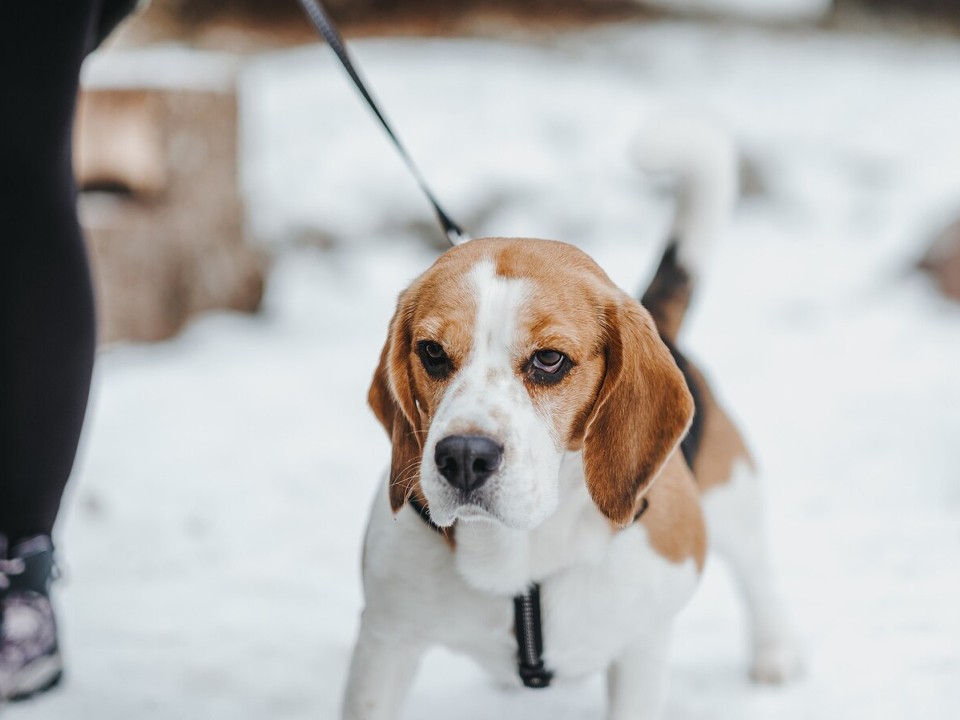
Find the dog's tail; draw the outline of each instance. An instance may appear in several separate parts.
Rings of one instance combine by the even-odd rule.
[[[687,311],[693,291],[700,277],[715,239],[726,227],[738,194],[738,158],[733,141],[726,132],[702,119],[686,116],[664,115],[649,123],[642,132],[635,148],[636,159],[644,170],[674,177],[678,183],[676,211],[667,244],[656,272],[640,301],[653,316],[660,334],[670,342],[674,342]]]

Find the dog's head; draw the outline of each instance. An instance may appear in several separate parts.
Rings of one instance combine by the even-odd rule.
[[[571,245],[543,240],[476,239],[449,251],[401,294],[369,395],[370,403],[393,443],[389,495],[395,513],[420,486],[435,523],[447,527],[458,519],[489,519],[519,530],[536,527],[557,508],[559,466],[565,452],[582,450],[586,486],[598,509],[616,525],[632,519],[641,492],[655,477],[688,428],[694,404],[682,376],[644,307],[617,288],[591,259]]]

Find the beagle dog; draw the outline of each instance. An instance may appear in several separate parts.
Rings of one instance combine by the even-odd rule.
[[[421,655],[435,643],[466,654],[503,683],[536,687],[604,670],[609,686],[608,719],[637,720],[661,717],[671,621],[695,592],[709,543],[728,558],[750,611],[753,677],[778,683],[799,671],[798,655],[771,578],[761,523],[756,469],[741,437],[696,366],[676,350],[677,335],[688,306],[705,247],[734,202],[736,156],[728,139],[700,125],[667,122],[640,153],[648,168],[677,171],[684,182],[673,231],[655,276],[640,302],[618,288],[595,262],[572,245],[546,240],[491,238],[472,240],[445,253],[400,296],[368,398],[392,442],[392,462],[371,510],[363,556],[365,606],[343,701],[345,720],[386,720],[398,716]]]

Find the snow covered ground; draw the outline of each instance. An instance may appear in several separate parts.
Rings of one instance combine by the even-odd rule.
[[[665,22],[547,38],[524,46],[490,41],[380,40],[356,44],[357,55],[411,149],[454,214],[476,234],[533,235],[569,240],[586,248],[626,287],[637,288],[648,275],[669,215],[669,202],[633,171],[624,151],[646,115],[665,104],[701,107],[727,124],[742,143],[764,191],[748,196],[718,249],[685,340],[743,424],[767,476],[772,540],[779,570],[810,659],[807,678],[786,688],[757,688],[748,683],[739,609],[723,567],[710,563],[701,590],[679,623],[667,717],[678,719],[955,719],[960,713],[960,311],[907,270],[926,239],[960,207],[960,45],[957,41],[756,30],[723,26]],[[256,317],[209,315],[169,344],[114,348],[101,356],[85,448],[58,533],[67,577],[58,587],[69,676],[59,693],[1,711],[10,720],[335,719],[360,606],[359,551],[365,515],[389,446],[365,404],[365,393],[396,293],[434,257],[413,236],[434,231],[425,204],[324,49],[316,47],[258,59],[245,73],[246,182],[254,227],[279,253],[263,314]],[[498,690],[467,660],[439,651],[426,658],[403,718],[600,718],[602,682],[524,693]],[[321,252],[291,241],[303,237],[331,239],[335,249]]]

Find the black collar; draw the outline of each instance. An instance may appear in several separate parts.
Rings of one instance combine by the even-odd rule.
[[[537,689],[549,687],[554,674],[545,667],[543,656],[543,640],[539,583],[532,583],[525,593],[514,596],[513,600],[514,606],[515,632],[518,649],[518,673],[524,687]],[[411,507],[426,524],[437,533],[447,536],[447,531],[434,523],[430,515],[429,509],[412,496],[408,501]],[[649,500],[644,497],[634,519],[639,520],[649,507]]]

